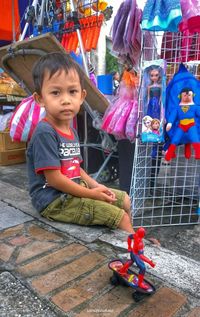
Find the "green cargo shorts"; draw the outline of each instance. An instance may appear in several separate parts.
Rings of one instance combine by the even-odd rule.
[[[97,200],[86,198],[81,198],[72,196],[68,194],[66,195],[62,195],[52,202],[47,208],[42,211],[41,215],[46,218],[50,220],[58,221],[68,223],[72,223],[86,226],[95,225],[104,225],[114,229],[117,228],[122,218],[124,213],[123,209],[123,205],[126,193],[120,190],[112,189],[116,196],[117,200],[112,204],[105,202]]]

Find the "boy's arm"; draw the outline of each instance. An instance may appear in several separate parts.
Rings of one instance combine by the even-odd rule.
[[[89,187],[90,188],[94,188],[100,185],[99,184],[99,183],[91,177],[81,168],[80,169],[80,174],[82,179],[87,182],[87,183]]]
[[[44,170],[44,174],[48,185],[62,192],[70,194],[77,197],[81,197],[94,199],[104,201],[111,203],[115,201],[115,196],[114,198],[111,194],[110,196],[110,191],[104,186],[99,186],[91,189],[89,188],[84,187],[76,183],[64,175],[62,174],[60,170]]]

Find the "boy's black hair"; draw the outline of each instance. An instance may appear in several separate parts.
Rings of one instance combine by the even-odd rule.
[[[41,57],[40,58],[33,67],[32,74],[33,79],[36,93],[41,94],[41,91],[45,72],[48,71],[50,75],[50,79],[57,71],[64,70],[65,70],[67,74],[69,70],[74,69],[78,74],[80,80],[81,88],[83,88],[83,77],[81,73],[78,65],[70,58],[65,54],[60,52],[56,52],[52,53],[49,53]]]

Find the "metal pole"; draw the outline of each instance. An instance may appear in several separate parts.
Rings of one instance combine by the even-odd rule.
[[[81,34],[79,29],[76,30],[77,34],[80,47],[81,55],[82,53],[83,63],[84,69],[88,77],[89,77],[89,74],[87,64],[84,48],[82,40]],[[72,13],[76,11],[75,10],[74,1],[72,0],[70,0],[70,5]]]
[[[23,31],[20,37],[19,41],[23,41],[25,37],[28,27],[30,23],[28,22],[27,21],[24,27]],[[36,8],[38,1],[38,0],[33,0],[32,4],[32,8],[33,6],[36,12]]]
[[[15,9],[14,11],[15,5],[14,0],[12,0],[12,28],[13,38],[13,42],[16,42],[15,25]]]
[[[42,0],[41,7],[41,9],[38,21],[38,27],[41,28],[42,28],[44,20],[44,14],[45,8],[46,0]]]
[[[82,55],[83,60],[83,64],[85,72],[89,78],[89,73],[87,65],[87,61],[86,59],[85,52],[82,40],[81,34],[79,29],[76,29],[77,37],[78,37],[78,41],[80,46],[80,50]],[[87,118],[87,112],[85,108],[84,113],[84,144],[87,144],[88,138]],[[86,147],[85,146],[83,150],[84,154],[84,168],[87,172],[88,170],[88,148]],[[74,12],[75,12],[74,0],[70,0],[70,5],[72,14]]]

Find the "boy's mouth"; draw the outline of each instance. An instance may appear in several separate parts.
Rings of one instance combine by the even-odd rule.
[[[66,114],[72,114],[74,112],[72,110],[66,109],[67,110],[62,110],[61,113]]]

